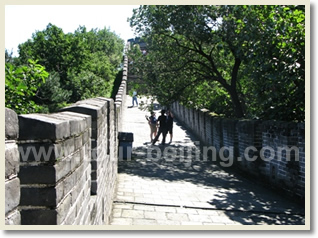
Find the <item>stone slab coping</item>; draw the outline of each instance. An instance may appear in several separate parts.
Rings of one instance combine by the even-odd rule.
[[[76,113],[70,114],[71,113],[59,112],[61,113],[47,114],[35,114],[19,115],[19,140],[40,140],[47,139],[55,141],[73,136],[80,133],[90,127],[91,123],[90,116]]]

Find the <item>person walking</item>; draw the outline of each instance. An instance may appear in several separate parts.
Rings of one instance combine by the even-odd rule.
[[[150,127],[150,137],[152,143],[154,141],[152,140],[156,137],[157,133],[157,121],[155,112],[152,111],[150,117],[146,117],[146,118],[148,121],[148,123]]]
[[[165,114],[165,110],[161,110],[161,114],[158,118],[157,123],[158,126],[159,124],[159,129],[157,134],[152,143],[153,146],[157,141],[160,135],[162,134],[163,136],[161,144],[164,145],[165,143],[166,136],[167,132],[167,119]]]
[[[138,106],[137,93],[134,89],[133,93],[132,102],[132,107],[134,107],[134,104],[135,102],[138,108]]]
[[[170,135],[170,140],[169,144],[172,143],[173,133],[173,115],[169,109],[167,112],[167,133],[171,134]]]

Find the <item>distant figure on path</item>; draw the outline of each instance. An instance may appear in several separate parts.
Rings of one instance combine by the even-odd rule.
[[[135,101],[137,106],[138,106],[137,93],[134,89],[133,93],[132,102],[132,107],[134,107],[134,106]]]
[[[157,121],[155,112],[152,111],[150,117],[146,117],[146,118],[148,121],[148,123],[150,127],[150,138],[151,140],[149,141],[153,142],[153,138],[155,138],[157,134]]]
[[[167,119],[165,114],[165,110],[161,110],[161,115],[158,117],[157,124],[159,124],[159,129],[157,135],[154,139],[152,143],[154,145],[157,141],[160,135],[162,134],[163,136],[161,144],[164,145],[165,143],[166,136],[167,132]]]
[[[169,144],[170,143],[172,142],[173,132],[173,115],[169,109],[167,112],[167,133],[171,134],[170,135],[170,140]]]

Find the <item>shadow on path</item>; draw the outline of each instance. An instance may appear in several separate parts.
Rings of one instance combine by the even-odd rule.
[[[200,147],[196,142],[196,138],[191,134],[177,121],[174,126],[174,130],[181,136],[175,138],[172,144],[160,145],[152,145],[146,141],[142,146],[134,147],[131,161],[119,161],[119,173],[133,176],[137,176],[148,181],[153,181],[153,186],[148,187],[154,191],[157,181],[162,181],[166,183],[165,186],[168,192],[170,187],[180,186],[180,189],[173,193],[169,193],[168,197],[178,197],[183,207],[207,210],[222,210],[231,220],[236,221],[241,224],[250,224],[305,225],[304,212],[304,208],[298,204],[276,193],[272,190],[261,185],[257,180],[253,180],[246,178],[235,172],[234,168],[227,168],[220,166],[220,164],[210,159],[203,159]],[[198,198],[200,202],[189,202],[192,197]]]

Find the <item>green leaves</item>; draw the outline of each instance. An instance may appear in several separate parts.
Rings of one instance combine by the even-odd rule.
[[[45,30],[36,32],[32,35],[32,39],[20,45],[19,50],[20,55],[17,61],[19,65],[25,65],[36,60],[35,64],[36,70],[32,68],[33,62],[30,66],[32,70],[32,77],[41,79],[41,83],[28,87],[28,91],[36,91],[36,95],[33,95],[36,104],[42,105],[52,111],[57,110],[59,106],[68,103],[72,103],[85,98],[90,97],[102,96],[109,97],[112,90],[114,80],[121,64],[124,45],[123,40],[119,38],[116,34],[105,28],[100,30],[94,29],[88,32],[85,26],[81,26],[73,33],[64,34],[63,30],[49,23]],[[26,92],[22,83],[17,91],[21,94]],[[51,75],[45,84],[43,80],[48,77],[48,73],[44,73],[44,67]],[[21,78],[25,77],[23,69],[21,67]],[[9,55],[7,52],[7,57],[9,61]]]
[[[44,67],[38,64],[34,60],[29,60],[28,65],[22,66],[15,66],[10,63],[6,63],[5,68],[5,106],[14,110],[18,113],[29,113],[41,111],[41,107],[35,104],[34,100],[34,96],[38,93],[39,88],[45,81],[49,74],[46,72]]]
[[[140,57],[132,56],[134,72],[145,81],[145,92],[150,92],[158,97],[162,103],[169,104],[175,99],[193,107],[206,107],[218,114],[229,116],[284,120],[304,120],[304,78],[305,56],[304,48],[305,30],[304,23],[305,15],[304,6],[252,5],[248,6],[240,5],[202,6],[163,5],[159,6],[142,6],[135,11],[129,23],[142,35],[147,43],[148,53],[147,57]]]

